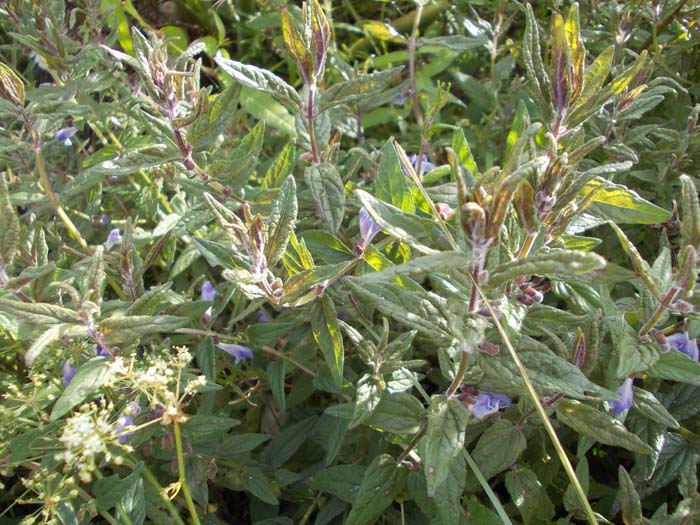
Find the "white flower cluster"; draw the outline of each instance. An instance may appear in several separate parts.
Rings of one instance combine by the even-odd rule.
[[[60,440],[65,447],[65,451],[57,456],[57,459],[62,459],[69,467],[77,469],[79,477],[83,483],[91,482],[98,456],[104,455],[106,461],[113,461],[111,449],[115,447],[128,448],[119,444],[118,437],[114,424],[110,420],[114,408],[111,404],[101,408],[93,403],[82,406],[80,412],[66,420]]]

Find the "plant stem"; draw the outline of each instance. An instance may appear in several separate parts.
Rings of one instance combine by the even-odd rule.
[[[640,338],[646,336],[656,323],[680,291],[678,287],[674,286],[666,294],[652,315],[641,328],[638,334]]]
[[[146,467],[145,462],[142,466],[141,473],[146,482],[150,484],[156,491],[164,506],[170,514],[174,524],[179,525],[185,525],[180,516],[178,511],[170,500],[164,493],[163,489],[157,479],[147,466]]]
[[[428,422],[426,419],[419,432],[413,437],[411,441],[401,454],[397,461],[399,464],[405,460],[408,455],[418,443],[427,431]]]
[[[556,450],[560,460],[581,503],[588,520],[591,525],[597,525],[598,523],[596,516],[576,475],[573,467],[568,457],[546,412],[539,399],[539,397],[532,384],[527,373],[503,327],[488,301],[488,300],[476,281],[472,282],[481,296],[506,347],[507,347],[537,412]]]
[[[193,525],[200,525],[200,521],[191,495],[189,489],[186,479],[182,441],[179,422],[175,421],[173,425],[174,427],[174,432],[179,476],[178,480],[182,491],[186,501],[187,507],[191,516]]]
[[[307,114],[307,118],[309,137],[310,144],[313,163],[316,164],[320,163],[320,159],[317,146],[314,123],[313,121],[314,117],[315,93],[316,88],[315,84],[310,84],[308,87]]]
[[[419,0],[413,23],[412,32],[408,43],[409,63],[409,76],[411,96],[412,106],[417,123],[421,128],[423,125],[423,117],[420,109],[417,92],[416,74],[415,67],[415,58],[417,41],[421,16],[423,12],[423,3]]]
[[[469,361],[469,352],[463,350],[458,369],[452,382],[447,390],[446,395],[449,398],[451,398],[459,387],[461,385],[462,379],[467,368]]]
[[[463,455],[467,463],[474,473],[502,521],[504,525],[511,525],[512,523],[509,518],[498,498],[493,491],[477,465],[471,456],[465,448],[462,449]]]

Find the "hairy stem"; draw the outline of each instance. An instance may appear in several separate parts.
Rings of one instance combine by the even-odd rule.
[[[680,291],[679,288],[674,286],[666,294],[652,315],[641,328],[638,334],[640,338],[646,336],[663,314],[664,312],[673,301]]]
[[[313,163],[316,164],[320,163],[320,159],[316,139],[314,123],[314,116],[315,94],[316,86],[313,84],[309,84],[308,89],[309,93],[307,103],[307,118],[309,137],[310,144]]]

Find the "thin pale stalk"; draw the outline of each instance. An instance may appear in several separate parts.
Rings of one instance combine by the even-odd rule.
[[[582,505],[588,520],[592,525],[598,524],[595,514],[577,477],[574,469],[559,439],[532,383],[509,338],[483,292],[475,280],[474,285],[477,289],[490,314],[497,329],[514,362],[537,412],[556,450],[562,465]]]
[[[320,159],[316,139],[314,121],[315,89],[315,85],[309,85],[309,90],[307,105],[307,117],[309,137],[310,144],[313,163],[316,164],[320,163]]]
[[[504,525],[513,525],[498,498],[493,491],[472,457],[464,447],[462,452],[467,463],[472,470],[491,502],[496,512],[501,519]]]
[[[423,6],[422,2],[418,2],[416,13],[413,22],[412,32],[408,43],[409,61],[409,76],[411,96],[413,110],[417,123],[421,128],[423,125],[423,117],[420,109],[417,92],[415,61],[416,50],[420,21],[423,11]]]
[[[661,302],[650,318],[646,322],[639,331],[639,338],[646,336],[651,329],[652,329],[668,307],[673,301],[680,291],[680,288],[673,286],[663,298]]]
[[[180,429],[180,425],[177,421],[173,423],[174,430],[178,468],[180,486],[186,501],[187,507],[191,517],[193,525],[200,525],[200,521],[187,483],[186,478],[184,459],[182,441]]]

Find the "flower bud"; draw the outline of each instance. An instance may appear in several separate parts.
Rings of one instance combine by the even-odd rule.
[[[24,86],[22,81],[14,71],[4,64],[0,62],[0,97],[17,106],[24,106]]]

